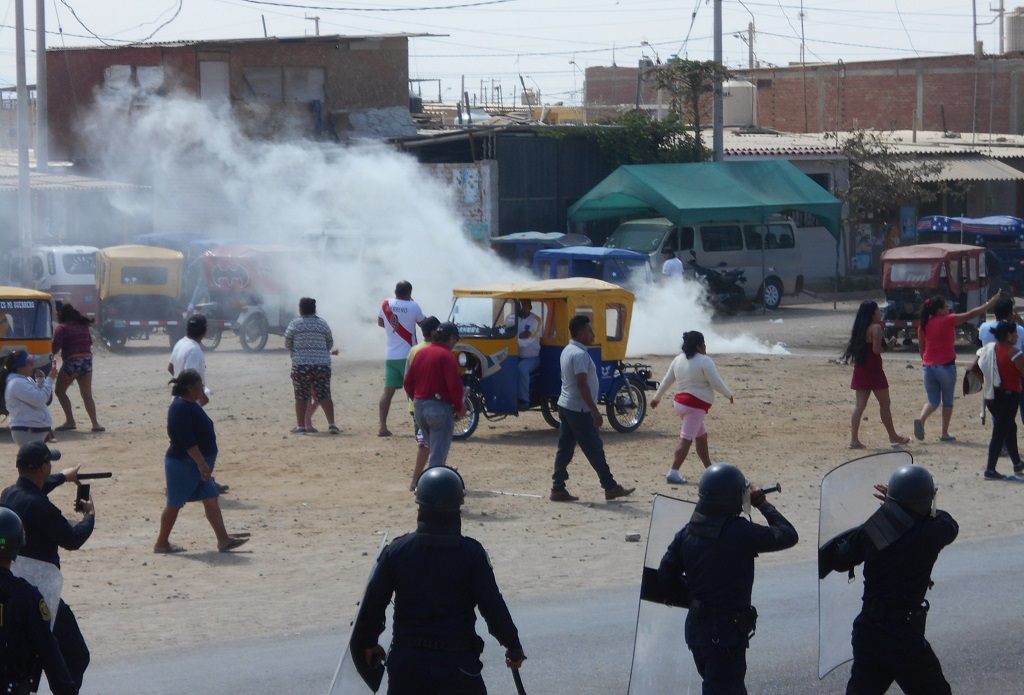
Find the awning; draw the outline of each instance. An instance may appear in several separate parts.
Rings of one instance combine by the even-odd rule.
[[[895,163],[902,168],[910,168],[923,162],[940,163],[944,166],[942,170],[938,175],[920,177],[923,182],[971,181],[1011,181],[1024,180],[1024,172],[1014,168],[995,159],[984,157],[923,157],[918,159],[899,161]]]
[[[662,216],[681,226],[705,222],[745,220],[750,221],[766,221],[773,215],[786,210],[797,210],[814,214],[837,240],[840,236],[841,202],[785,159],[757,161],[735,161],[712,163],[632,165],[621,166],[568,209],[568,218],[572,222],[645,215]]]

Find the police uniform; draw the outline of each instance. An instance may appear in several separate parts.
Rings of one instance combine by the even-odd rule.
[[[872,532],[872,520],[848,533],[830,549],[829,569],[846,572],[863,562],[864,588],[862,610],[854,621],[852,642],[854,659],[847,691],[848,695],[884,694],[895,680],[906,695],[943,695],[951,692],[938,660],[925,636],[925,620],[928,607],[924,597],[931,584],[930,574],[940,551],[958,536],[958,524],[948,513],[940,510],[932,516],[915,516],[897,538],[880,550]],[[893,513],[889,501],[880,512]]]
[[[0,566],[0,689],[5,693],[31,692],[24,687],[30,682],[38,686],[39,667],[45,671],[50,691],[55,695],[76,695],[79,691],[66,666],[56,641],[49,627],[49,611],[39,592],[29,583],[12,575],[9,569]]]
[[[765,502],[758,508],[770,525],[765,527],[735,514],[704,513],[699,504],[690,521],[673,539],[659,566],[658,583],[673,593],[672,587],[682,581],[686,581],[689,597],[689,606],[685,627],[685,639],[703,682],[703,694],[708,695],[745,695],[746,651],[758,616],[750,603],[754,576],[754,558],[760,553],[778,551],[792,547],[798,540],[797,532],[787,519],[770,504]]]
[[[497,585],[487,553],[478,541],[460,534],[456,527],[439,533],[425,533],[422,522],[419,531],[399,537],[384,549],[373,572],[353,630],[352,645],[357,654],[376,645],[385,623],[385,608],[395,595],[393,637],[387,660],[389,695],[412,693],[446,695],[481,695],[486,692],[480,658],[484,643],[476,633],[474,608],[478,608],[490,631],[507,650],[510,657],[523,654],[517,629]]]
[[[41,490],[30,480],[23,477],[0,494],[0,504],[13,510],[21,519],[24,526],[26,542],[18,555],[54,565],[60,569],[59,546],[68,550],[77,550],[89,539],[94,527],[94,516],[88,513],[81,522],[73,525],[64,518],[60,511],[46,496],[49,492],[66,481],[62,473],[50,476]],[[74,614],[69,606],[62,599],[58,605],[53,631],[68,669],[79,688],[90,660],[90,655]]]

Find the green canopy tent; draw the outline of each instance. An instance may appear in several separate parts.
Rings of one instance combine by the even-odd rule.
[[[763,221],[784,210],[797,210],[813,214],[839,243],[841,236],[841,202],[785,159],[677,164],[629,165],[621,166],[591,190],[568,210],[569,222],[583,222],[602,219],[659,215],[680,226],[706,222],[742,220]]]

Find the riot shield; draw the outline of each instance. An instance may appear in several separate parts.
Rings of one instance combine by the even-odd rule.
[[[690,692],[689,687],[700,687],[701,680],[685,645],[684,632],[686,609],[667,605],[655,582],[657,569],[674,535],[689,522],[695,507],[694,503],[656,494],[653,506],[645,557],[631,669],[627,695],[660,695],[671,692]]]
[[[878,509],[880,502],[874,496],[874,484],[887,483],[892,473],[901,466],[913,463],[913,457],[906,451],[894,451],[853,459],[835,468],[825,475],[821,484],[818,545],[819,549],[836,536],[863,523]],[[846,573],[832,572],[819,581],[819,646],[818,671],[820,680],[845,662],[852,660],[851,632],[854,618],[860,613],[863,584],[857,567],[857,579],[851,582]]]
[[[353,657],[350,639],[345,644],[340,660],[327,695],[364,695],[378,692],[383,676],[383,667],[375,671],[361,662],[357,665]],[[385,533],[379,545],[370,574],[376,566],[376,562],[387,543],[388,534]],[[382,644],[387,644],[388,631],[381,635]],[[375,683],[376,687],[371,686],[371,682]],[[389,626],[392,621],[388,620]],[[365,596],[365,588],[363,594]]]

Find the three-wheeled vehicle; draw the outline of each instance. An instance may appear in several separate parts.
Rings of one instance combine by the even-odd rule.
[[[882,311],[882,322],[885,339],[902,334],[903,344],[909,345],[916,336],[920,312],[925,300],[933,296],[941,295],[947,300],[953,313],[963,313],[981,305],[988,297],[988,281],[985,249],[973,245],[943,244],[924,244],[893,248],[881,255],[883,288],[887,302]],[[978,342],[978,329],[984,318],[958,326],[958,336],[974,344]]]
[[[202,276],[205,280],[209,298],[196,304],[194,308],[208,318],[208,337],[205,344],[211,349],[217,348],[224,330],[235,330],[243,349],[250,352],[259,351],[265,347],[270,334],[283,335],[290,321],[296,317],[296,298],[287,292],[287,258],[294,254],[291,250],[278,247],[233,245],[216,247],[205,252],[202,257]]]
[[[33,355],[51,355],[54,328],[51,296],[44,292],[16,287],[0,286],[0,360],[14,350],[23,350]],[[7,410],[0,393],[0,415],[7,415]]]
[[[658,388],[649,365],[624,362],[635,295],[622,287],[596,279],[571,278],[515,283],[503,283],[453,290],[454,300],[449,319],[457,324],[461,338],[454,348],[463,372],[467,401],[465,415],[456,422],[455,438],[467,438],[475,431],[481,415],[493,421],[521,413],[518,398],[518,320],[515,315],[518,301],[529,299],[539,318],[542,332],[539,370],[531,377],[529,410],[540,409],[545,420],[553,427],[559,427],[557,400],[561,388],[559,358],[569,339],[569,322],[576,314],[591,317],[596,341],[587,349],[597,366],[600,387],[594,399],[605,406],[609,422],[619,432],[635,431],[644,420],[647,409],[646,391]]]
[[[575,277],[583,277],[599,279],[628,288],[632,288],[653,282],[650,260],[647,254],[629,250],[603,247],[575,246],[559,249],[538,250],[534,256],[533,265],[534,273],[542,279],[551,279]]]
[[[555,232],[545,232],[530,231],[514,233],[490,239],[491,248],[502,258],[514,264],[533,268],[533,260],[536,253],[544,249],[554,249],[575,246],[588,246],[593,244],[586,235]]]
[[[136,245],[125,245],[100,249],[96,254],[97,271],[96,280],[99,297],[99,316],[97,322],[101,340],[111,350],[120,350],[129,339],[148,340],[151,333],[161,331],[166,333],[172,347],[185,333],[184,313],[181,298],[183,263],[183,255],[179,252],[162,248]]]

